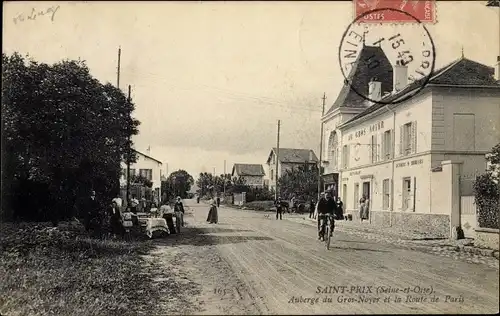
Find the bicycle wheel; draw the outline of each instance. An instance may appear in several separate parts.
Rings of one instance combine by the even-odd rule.
[[[326,228],[326,247],[328,251],[330,247],[331,236],[330,231],[330,229],[329,224]]]

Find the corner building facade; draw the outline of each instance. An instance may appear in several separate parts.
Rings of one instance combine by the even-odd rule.
[[[468,237],[473,237],[476,225],[475,210],[471,183],[477,174],[484,173],[486,168],[485,156],[500,139],[500,86],[493,76],[493,68],[462,58],[433,73],[425,88],[414,96],[403,102],[395,104],[390,103],[413,93],[420,88],[420,82],[408,83],[398,90],[387,91],[388,82],[382,83],[375,78],[369,81],[366,91],[371,100],[381,100],[389,105],[365,101],[350,107],[348,93],[340,91],[346,95],[323,118],[326,127],[324,137],[326,156],[328,160],[327,173],[339,173],[339,196],[343,201],[346,213],[351,213],[356,221],[359,217],[359,201],[364,194],[369,200],[369,222],[376,225],[391,226],[424,232],[431,230],[434,234],[449,237],[454,226],[461,226]],[[399,69],[393,73],[404,78],[393,78],[393,82],[406,82],[406,71]],[[355,68],[364,65],[354,65],[351,76],[359,75]]]

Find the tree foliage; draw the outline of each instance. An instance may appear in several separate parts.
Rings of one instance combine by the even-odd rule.
[[[244,178],[242,177],[232,177],[231,174],[213,175],[210,173],[203,172],[205,173],[200,173],[198,178],[196,181],[196,185],[200,188],[198,193],[202,196],[208,196],[212,197],[225,191],[229,195],[233,193],[245,192],[248,191],[248,187]]]
[[[318,192],[318,169],[314,166],[303,165],[290,169],[286,170],[278,180],[279,192],[280,196],[285,199],[290,199],[294,195],[298,197],[303,197],[306,199],[312,196],[316,196]]]
[[[474,188],[475,200],[477,207],[478,222],[480,227],[489,228],[500,229],[500,195],[499,176],[498,172],[500,164],[500,142],[492,149],[491,153],[487,155],[487,160],[489,164],[489,167],[486,173],[476,177],[473,188]]]
[[[166,181],[162,181],[162,185],[163,199],[168,200],[177,196],[179,196],[182,198],[186,198],[194,183],[193,177],[185,170],[179,169],[169,175]]]
[[[2,210],[4,216],[36,220],[56,219],[73,215],[74,205],[93,188],[101,201],[106,201],[119,192],[120,160],[127,159],[134,163],[136,157],[127,150],[132,144],[129,136],[137,134],[139,122],[131,116],[135,105],[128,101],[122,91],[109,84],[102,84],[92,76],[85,62],[66,60],[50,65],[26,59],[16,53],[10,56],[2,54],[2,132],[4,158],[2,162],[3,205]]]

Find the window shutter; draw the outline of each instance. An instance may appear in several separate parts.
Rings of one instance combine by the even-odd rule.
[[[370,159],[371,163],[375,162],[374,151],[374,136],[373,134],[370,138],[370,157],[371,155]]]
[[[386,160],[386,153],[387,155],[385,145],[386,144],[385,135],[387,134],[383,133],[382,132],[381,147],[380,145],[381,153],[382,157],[381,158],[382,160]]]
[[[376,161],[380,161],[380,150],[381,150],[378,142],[379,136],[380,135],[382,135],[381,137],[383,138],[383,134],[379,134],[381,133],[375,135],[375,155]]]
[[[400,136],[399,151],[399,155],[403,155],[404,151],[404,126],[400,126]]]
[[[417,121],[413,121],[411,127],[411,145],[412,153],[416,153],[417,151]]]
[[[395,154],[395,148],[393,154],[393,149],[395,145],[395,134],[394,129],[391,129],[390,136],[390,142],[389,157],[392,159],[394,159],[393,155]]]
[[[350,145],[347,145],[346,148],[346,152],[347,152],[346,156],[346,160],[345,165],[347,169],[349,166],[350,150]]]

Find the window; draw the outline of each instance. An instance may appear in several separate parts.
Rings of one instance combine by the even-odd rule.
[[[271,181],[274,181],[274,170],[270,170],[270,177]]]
[[[355,183],[354,186],[354,207],[357,208],[359,204],[359,183]]]
[[[130,176],[133,177],[136,175],[136,170],[132,168],[130,168]]]
[[[383,182],[383,210],[387,210],[389,209],[390,193],[390,189],[389,185],[390,185],[389,179],[384,179]]]
[[[338,139],[337,135],[335,131],[334,131],[330,133],[329,142],[329,150],[328,155],[329,153],[328,160],[332,163],[332,167],[336,170],[338,167]]]
[[[403,182],[402,199],[402,210],[406,210],[410,207],[411,187],[411,178],[409,177],[405,178],[403,178]]]
[[[407,155],[411,154],[416,153],[417,138],[417,134],[416,127],[417,122],[413,121],[405,124],[401,126],[400,135],[400,155]]]
[[[388,130],[383,133],[382,138],[382,159],[387,160],[392,159],[393,134],[393,130]]]
[[[377,139],[377,135],[372,135],[371,138],[370,148],[371,150],[371,162],[373,163],[377,162],[378,158],[377,156],[378,148]]]
[[[152,179],[152,169],[139,169],[139,174],[140,176],[145,178],[151,181]]]
[[[342,151],[343,156],[342,160],[343,168],[348,168],[349,164],[349,149],[348,145],[344,145],[343,148],[343,153]]]

